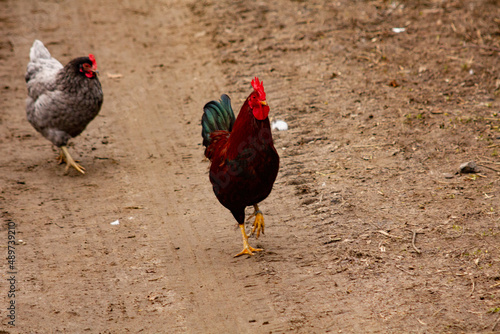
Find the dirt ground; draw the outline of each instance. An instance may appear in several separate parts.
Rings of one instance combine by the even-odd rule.
[[[0,246],[7,258],[8,221],[16,223],[16,327],[8,325],[8,259],[0,265],[0,333],[500,333],[500,4],[496,1],[425,0],[419,1],[335,1],[313,0],[227,1],[158,0],[138,1],[2,0],[0,16]],[[266,250],[250,258],[232,258],[241,249],[241,238],[232,215],[217,202],[208,179],[208,163],[203,156],[200,121],[203,104],[225,93],[230,94],[236,112],[251,90],[250,81],[255,75],[264,81],[272,120],[286,120],[289,131],[274,131],[275,144],[281,157],[281,169],[272,193],[261,205],[266,218],[266,235],[251,243]],[[64,174],[64,167],[56,163],[57,150],[26,122],[24,73],[32,40],[40,39],[63,64],[75,57],[95,53],[105,98],[101,113],[69,148],[87,169],[87,175]],[[470,174],[457,174],[461,162],[476,161],[480,171]]]

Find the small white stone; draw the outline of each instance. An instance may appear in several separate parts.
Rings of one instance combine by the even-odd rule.
[[[271,126],[273,130],[284,131],[288,130],[288,125],[285,121],[281,120],[277,120],[272,122]]]

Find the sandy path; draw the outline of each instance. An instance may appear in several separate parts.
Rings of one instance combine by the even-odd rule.
[[[6,284],[0,284],[0,333],[433,333],[498,332],[499,270],[498,78],[498,7],[490,2],[464,2],[310,1],[269,0],[265,2],[157,0],[138,1],[5,0],[0,13],[0,250],[6,249],[7,221],[16,222],[17,316],[15,329],[8,325],[4,307],[9,301]],[[281,159],[280,173],[269,198],[260,206],[266,217],[266,235],[251,244],[266,249],[252,258],[232,258],[241,248],[240,236],[232,215],[217,202],[207,178],[208,162],[203,159],[199,121],[204,103],[228,92],[237,110],[249,92],[251,78],[256,75],[264,80],[272,117],[286,120],[290,130],[272,134]],[[91,52],[96,55],[105,96],[102,112],[69,149],[89,173],[64,175],[64,167],[55,164],[56,150],[27,123],[24,108],[26,92],[24,73],[33,39],[41,39],[61,62]],[[476,159],[481,165],[480,175],[454,174],[460,163]],[[8,275],[2,261],[0,277],[4,283]],[[392,27],[407,27],[405,33],[394,33]]]

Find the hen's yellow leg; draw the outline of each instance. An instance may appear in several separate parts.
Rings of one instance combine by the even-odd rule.
[[[257,240],[260,235],[260,233],[264,234],[264,230],[265,226],[264,219],[263,215],[259,208],[257,204],[255,204],[254,207],[255,211],[249,218],[249,219],[254,216],[255,216],[255,220],[253,226],[250,236],[252,236],[256,231],[256,238]]]
[[[65,159],[63,151],[61,150],[59,155],[57,159],[58,164],[61,164],[65,162]]]
[[[250,246],[248,242],[248,237],[245,231],[245,227],[244,224],[240,224],[239,226],[242,234],[243,242],[243,246],[244,246],[243,250],[239,253],[234,256],[237,257],[238,257],[245,254],[249,255],[253,255],[253,252],[263,251],[263,249],[257,248],[257,249]]]
[[[76,163],[74,159],[71,156],[66,146],[61,146],[61,154],[59,158],[62,163],[62,159],[63,160],[65,161],[67,165],[66,164],[65,172],[67,172],[68,171],[70,166],[74,167],[77,171],[83,174],[85,174],[85,168],[82,166]]]

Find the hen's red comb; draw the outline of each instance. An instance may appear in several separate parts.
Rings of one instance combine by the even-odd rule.
[[[97,66],[95,58],[93,54],[89,54],[88,58],[90,59],[92,63],[94,68],[97,68]]]
[[[251,84],[255,91],[257,91],[261,100],[264,101],[266,100],[266,95],[264,90],[263,81],[259,81],[258,77],[255,77],[251,82]]]

